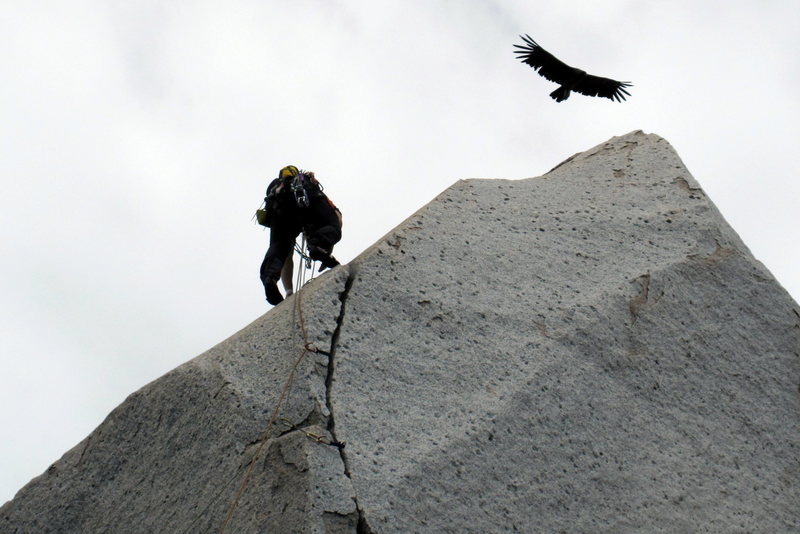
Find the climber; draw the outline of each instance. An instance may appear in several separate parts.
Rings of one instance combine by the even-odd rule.
[[[260,268],[260,274],[268,302],[273,305],[280,303],[284,298],[277,286],[277,281],[281,277],[285,288],[291,284],[291,264],[287,265],[287,259],[291,257],[296,237],[302,232],[305,233],[310,259],[322,262],[322,269],[336,267],[340,263],[331,255],[334,246],[341,238],[341,213],[323,192],[313,172],[302,172],[296,167],[291,165],[281,169],[277,178],[271,182],[267,190],[264,225],[271,227],[269,247]]]

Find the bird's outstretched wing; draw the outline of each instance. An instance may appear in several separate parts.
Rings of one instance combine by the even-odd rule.
[[[592,97],[603,97],[620,102],[625,100],[627,96],[631,96],[625,88],[633,86],[630,82],[622,82],[607,78],[591,75],[579,69],[567,65],[545,50],[527,34],[521,37],[525,43],[524,45],[515,44],[515,53],[520,60],[532,67],[543,77],[562,86],[550,96],[559,101],[565,100],[569,95],[569,91],[574,91]],[[563,93],[560,97],[555,96],[559,92]]]
[[[626,95],[631,96],[625,88],[632,86],[631,82],[622,82],[607,78],[592,75],[588,75],[572,88],[575,92],[594,97],[596,96],[608,98],[620,102],[626,100]]]
[[[525,36],[520,36],[527,45],[513,45],[518,49],[514,51],[518,59],[532,67],[542,76],[550,81],[561,84],[568,82],[579,70],[567,65],[545,50],[526,34]]]

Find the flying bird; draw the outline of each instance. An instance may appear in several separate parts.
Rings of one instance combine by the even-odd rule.
[[[582,70],[567,65],[545,50],[526,34],[525,36],[520,36],[526,44],[524,45],[515,44],[518,59],[532,67],[542,76],[550,81],[560,84],[559,88],[548,95],[558,102],[566,100],[572,91],[593,97],[600,96],[621,102],[631,95],[624,89],[631,86],[631,82],[622,82],[607,78],[592,75]]]

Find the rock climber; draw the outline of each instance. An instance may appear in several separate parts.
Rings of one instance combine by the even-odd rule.
[[[270,183],[265,200],[266,215],[263,224],[270,227],[270,244],[260,268],[260,276],[265,289],[267,301],[273,305],[279,304],[284,298],[277,286],[278,279],[282,279],[288,297],[291,282],[291,265],[290,261],[296,238],[302,231],[305,235],[310,259],[321,262],[322,269],[335,267],[340,264],[332,255],[333,247],[341,238],[341,213],[324,193],[313,172],[301,171],[295,166],[290,165],[281,169],[277,178]]]

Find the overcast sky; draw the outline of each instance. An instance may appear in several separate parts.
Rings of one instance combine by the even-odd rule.
[[[0,1],[0,69],[0,176],[2,183],[0,219],[0,504],[91,432],[127,395],[238,331],[269,309],[257,274],[269,235],[250,221],[269,181],[287,163],[314,171],[345,216],[344,235],[334,254],[346,263],[459,178],[523,178],[541,175],[570,155],[636,129],[665,137],[750,249],[797,300],[800,292],[798,185],[800,4],[795,0],[541,2],[460,0],[218,1]],[[577,95],[558,105],[547,96],[556,86],[516,60],[511,50],[524,32],[567,63],[601,75],[635,83],[625,104]]]

